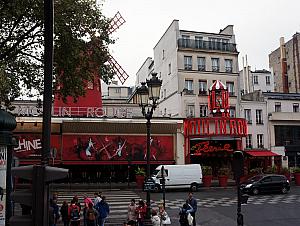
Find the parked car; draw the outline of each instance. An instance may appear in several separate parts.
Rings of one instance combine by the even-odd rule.
[[[244,193],[256,195],[260,193],[275,192],[280,192],[284,194],[288,192],[290,189],[290,183],[288,179],[283,175],[269,174],[265,175],[257,175],[249,179],[245,182],[241,184],[241,191]]]

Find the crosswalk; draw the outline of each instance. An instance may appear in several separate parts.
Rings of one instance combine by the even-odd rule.
[[[142,198],[133,191],[127,190],[119,190],[115,189],[117,190],[106,190],[102,191],[102,195],[106,197],[106,200],[109,205],[110,209],[110,213],[106,221],[105,225],[112,225],[116,226],[123,225],[127,218],[127,209],[131,199],[136,199],[137,201]],[[63,191],[57,191],[58,197],[58,205],[61,206],[63,202],[63,201],[67,201],[69,203],[75,195],[77,195],[80,203],[83,203],[83,196],[85,195],[93,199],[94,196],[94,192],[86,191],[88,192],[82,191],[71,192]]]

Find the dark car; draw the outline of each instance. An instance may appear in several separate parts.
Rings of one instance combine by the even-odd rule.
[[[256,195],[260,193],[275,192],[280,192],[284,194],[288,192],[290,189],[290,184],[288,179],[283,175],[269,174],[271,175],[258,175],[253,177],[249,179],[245,182],[241,184],[241,189],[243,193],[251,194]]]

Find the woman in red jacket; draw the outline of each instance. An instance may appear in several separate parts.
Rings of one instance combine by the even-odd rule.
[[[139,203],[138,207],[136,208],[137,216],[137,220],[138,226],[144,226],[144,220],[146,213],[147,206],[146,205],[143,200],[140,200]]]

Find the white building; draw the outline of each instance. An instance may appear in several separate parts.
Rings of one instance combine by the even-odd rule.
[[[220,80],[228,87],[230,95],[231,114],[236,117],[235,110],[238,106],[237,95],[239,94],[238,89],[238,77],[239,73],[238,66],[238,53],[235,42],[235,37],[232,25],[228,25],[218,33],[209,33],[183,30],[179,29],[179,20],[174,20],[154,47],[154,70],[163,81],[159,106],[159,114],[166,117],[177,117],[181,118],[190,117],[204,117],[208,115],[208,88],[212,85],[215,80]],[[140,81],[140,72],[145,71],[144,75],[149,76],[150,68],[150,59],[148,58],[137,74]]]

